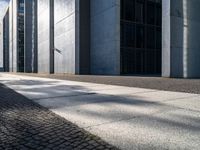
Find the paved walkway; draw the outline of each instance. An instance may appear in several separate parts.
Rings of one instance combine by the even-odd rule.
[[[78,75],[48,74],[24,74],[22,75],[31,76],[42,77],[46,78],[57,79],[75,81],[85,82],[94,83],[123,86],[132,87],[137,87],[141,88],[154,89],[167,91],[182,92],[198,94],[200,94],[200,79],[192,79],[172,78],[166,78],[151,76],[108,76],[88,75]]]
[[[198,150],[200,146],[200,95],[196,94],[163,91],[150,89],[128,87],[80,82],[51,79],[26,76],[21,76],[5,74],[0,74],[0,82],[20,93],[39,104],[48,108],[55,113],[78,125],[91,133],[97,135],[107,142],[118,147],[118,148],[126,150],[143,149],[179,149]]]
[[[68,121],[60,117],[41,106],[8,88],[0,83],[0,150],[52,150],[92,150],[97,149],[102,150],[117,149],[103,141],[99,138],[87,132]]]

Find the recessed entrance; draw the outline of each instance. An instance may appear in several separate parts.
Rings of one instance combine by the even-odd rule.
[[[161,29],[162,11],[161,0],[121,0],[121,74],[161,74]]]

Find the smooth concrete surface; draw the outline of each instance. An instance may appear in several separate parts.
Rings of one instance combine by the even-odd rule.
[[[196,0],[163,0],[162,4],[163,8],[162,14],[163,16],[163,30],[162,28],[163,44],[162,48],[163,50],[163,76],[168,77],[175,77],[194,78],[200,76],[200,69],[196,69],[200,67],[200,50],[199,52],[200,44],[198,38],[200,34],[200,16],[198,12],[200,8],[200,1]]]
[[[49,1],[39,0],[38,3],[38,72],[43,73],[57,73],[80,74],[90,74],[90,38],[89,40],[90,34],[90,10],[89,8],[90,4],[90,0],[85,0],[84,2],[79,0],[66,0],[52,1],[54,0]]]
[[[54,1],[54,14],[55,20],[54,18],[55,37],[54,35],[55,43],[55,47],[54,56],[55,62],[54,66],[55,70],[55,73],[66,73],[75,74],[75,66],[76,62],[75,61],[76,37],[75,33],[76,29],[75,27],[76,21],[76,11],[77,13],[76,6],[76,1],[74,0],[62,0],[58,1]]]
[[[38,27],[37,25],[38,30],[38,34],[37,38],[38,42],[38,72],[41,73],[49,73],[51,72],[50,65],[52,63],[50,57],[50,49],[51,51],[50,44],[50,24],[50,1],[42,0],[38,0],[38,9],[37,13],[38,19]]]
[[[115,75],[119,75],[120,73],[120,0],[91,0],[91,54],[91,74],[98,74]]]
[[[143,149],[150,150],[172,149],[176,150],[179,149],[198,150],[200,146],[200,95],[194,94],[146,89],[109,85],[70,81],[64,80],[59,80],[26,76],[6,74],[0,74],[0,82],[38,103],[43,106],[48,108],[54,112],[90,132],[100,137],[111,144],[125,150]]]
[[[15,0],[11,0],[9,4],[9,55],[10,53],[9,58],[9,70],[12,72],[17,72],[17,26],[18,28],[17,23],[17,1]]]
[[[13,18],[12,20],[13,16],[13,7],[12,9],[13,5],[13,1],[10,1],[9,6],[9,71],[12,72],[13,72]]]
[[[24,7],[25,15],[24,20],[25,18],[24,24],[25,22],[24,29],[24,39],[25,59],[25,63],[24,68],[25,66],[25,72],[29,73],[33,73],[37,71],[37,26],[37,8],[37,2],[36,0],[33,0],[29,1],[24,1]]]

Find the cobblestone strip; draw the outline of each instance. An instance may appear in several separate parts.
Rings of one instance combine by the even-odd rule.
[[[0,149],[4,150],[13,150],[17,149],[22,150],[27,150],[31,149],[38,150],[82,150],[112,150],[117,148],[108,144],[99,138],[91,134],[80,128],[68,121],[58,116],[52,112],[28,99],[12,90],[1,84],[0,85]]]

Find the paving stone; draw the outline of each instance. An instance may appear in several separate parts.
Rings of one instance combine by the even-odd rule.
[[[105,142],[99,138],[91,134],[80,128],[74,124],[58,116],[52,112],[28,99],[12,90],[1,84],[0,85],[0,132],[0,150],[2,149],[11,150],[15,149],[20,150],[32,149],[37,150],[66,149],[85,149],[89,150],[100,149],[117,149],[117,148]]]

